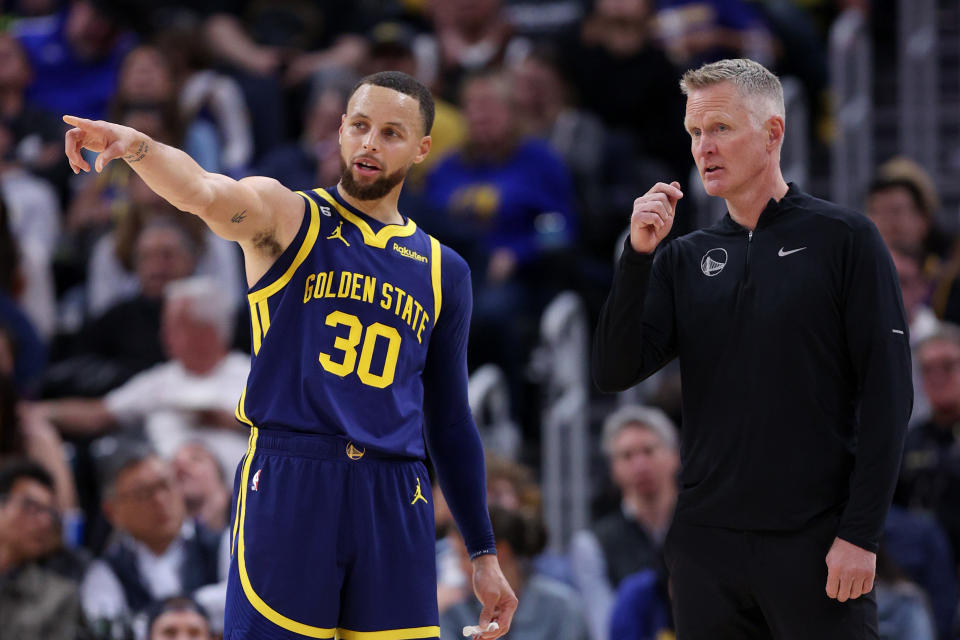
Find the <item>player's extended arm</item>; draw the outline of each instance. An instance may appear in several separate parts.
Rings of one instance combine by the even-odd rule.
[[[91,167],[81,154],[83,148],[99,153],[94,167],[99,173],[110,160],[121,158],[133,168],[152,190],[179,209],[200,216],[219,236],[241,243],[247,262],[248,278],[266,270],[296,235],[305,205],[301,198],[275,180],[263,177],[252,177],[236,180],[226,176],[205,171],[184,152],[158,142],[141,132],[125,126],[103,121],[94,121],[67,115],[62,119],[74,127],[65,134],[65,151],[74,172],[90,171]]]

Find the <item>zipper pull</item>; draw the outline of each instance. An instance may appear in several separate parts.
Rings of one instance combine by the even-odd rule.
[[[748,233],[748,242],[752,242],[753,232],[754,234],[753,230],[749,230]]]

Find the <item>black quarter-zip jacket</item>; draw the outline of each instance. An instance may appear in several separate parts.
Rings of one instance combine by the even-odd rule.
[[[894,488],[913,396],[908,332],[896,272],[878,231],[865,216],[803,193],[793,185],[780,201],[770,200],[752,233],[726,216],[712,227],[689,234],[658,248],[653,257],[633,251],[628,238],[594,337],[593,377],[601,391],[619,391],[636,384],[678,356],[683,385],[680,492],[675,518],[683,523],[757,531],[796,531],[824,512],[842,510],[838,536],[865,549],[876,552]]]

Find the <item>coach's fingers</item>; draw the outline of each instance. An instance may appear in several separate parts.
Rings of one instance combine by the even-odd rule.
[[[117,139],[99,154],[95,162],[96,172],[101,172],[107,163],[116,158],[122,156],[125,150],[123,143]]]
[[[838,597],[840,582],[840,578],[839,573],[836,569],[828,568],[828,576],[825,590],[828,597],[835,599]]]
[[[655,206],[658,205],[662,208],[663,213],[669,216],[673,215],[674,207],[674,201],[667,195],[663,193],[657,193],[648,195],[646,201]]]
[[[661,182],[656,183],[647,193],[649,194],[658,193],[656,192],[663,193],[671,197],[678,199],[683,197],[683,193],[678,182],[675,181],[669,184]]]
[[[851,574],[847,572],[841,572],[837,597],[838,602],[846,602],[850,597],[853,579]]]
[[[656,229],[660,229],[667,223],[665,216],[653,211],[644,210],[635,212],[633,218],[633,223],[641,227],[652,227]]]
[[[850,585],[849,599],[853,600],[858,598],[865,593],[863,590],[863,577],[859,575],[853,575],[850,580],[851,587]]]
[[[868,594],[873,591],[874,585],[874,574],[872,573],[865,578],[863,586],[863,594]]]

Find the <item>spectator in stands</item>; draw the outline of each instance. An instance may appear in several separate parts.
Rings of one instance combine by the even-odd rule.
[[[214,58],[228,67],[242,87],[252,115],[256,154],[260,156],[274,146],[289,138],[283,121],[302,123],[301,112],[295,108],[285,114],[283,89],[290,87],[306,88],[312,75],[331,69],[357,70],[366,53],[366,42],[363,35],[378,16],[375,10],[359,10],[352,0],[331,0],[321,3],[261,3],[250,0],[234,0],[223,4],[223,11],[208,18],[204,28],[204,38]]]
[[[773,65],[774,44],[763,15],[751,2],[742,0],[644,0],[656,8],[657,37],[663,42],[673,61],[679,68],[688,69],[724,58],[750,58],[768,67]]]
[[[945,323],[931,336],[917,346],[915,352],[931,409],[930,420],[908,431],[905,446],[897,497],[898,503],[912,509],[922,509],[934,513],[950,539],[955,560],[960,557],[960,448],[956,426],[960,421],[960,328]]]
[[[923,271],[921,260],[919,256],[908,254],[896,249],[891,249],[890,253],[897,271],[905,311],[908,322],[911,346],[914,347],[935,332],[939,324],[935,314],[926,304],[930,290],[930,280]],[[914,401],[910,424],[917,424],[928,419],[930,411],[929,403],[923,389],[919,365],[915,359],[913,364]]]
[[[877,599],[879,637],[885,640],[936,640],[937,636],[930,614],[927,600],[923,592],[900,571],[881,545],[878,554],[875,586]]]
[[[216,131],[210,123],[202,120],[189,121],[181,111],[173,71],[169,62],[158,47],[151,45],[140,45],[127,54],[121,66],[116,90],[111,100],[111,119],[119,122],[131,107],[151,107],[163,112],[173,125],[175,135],[173,140],[164,141],[182,148],[207,171],[221,172]]]
[[[141,286],[137,276],[134,262],[136,241],[142,229],[155,217],[164,217],[175,220],[190,236],[199,252],[195,274],[212,277],[229,296],[233,306],[238,307],[245,287],[240,257],[234,245],[214,235],[198,217],[185,216],[165,201],[153,205],[128,207],[118,218],[114,230],[99,239],[93,248],[88,269],[87,284],[88,309],[91,316],[98,316],[115,304],[136,296]],[[129,187],[132,192],[148,188],[140,177],[134,174],[130,178]],[[147,200],[137,195],[138,200]]]
[[[369,54],[363,75],[390,70],[400,71],[423,80],[430,86],[430,80],[424,78],[427,72],[420,70],[427,64],[421,64],[415,52],[417,37],[409,26],[399,22],[387,21],[375,25],[369,34]],[[424,161],[411,167],[404,191],[406,195],[412,186],[419,190],[425,176],[436,163],[461,146],[466,138],[467,126],[463,115],[456,106],[438,95],[434,95],[435,116],[431,134],[432,143],[430,153]],[[420,36],[429,40],[430,36]]]
[[[4,638],[56,640],[76,640],[81,628],[80,596],[77,584],[43,565],[42,559],[50,550],[50,541],[59,525],[53,479],[39,464],[21,459],[9,461],[0,468],[0,629]]]
[[[116,425],[142,421],[148,438],[163,457],[170,457],[186,441],[197,440],[205,444],[216,456],[223,469],[234,469],[247,448],[248,430],[235,419],[234,412],[249,373],[249,355],[229,351],[233,320],[233,311],[224,292],[211,279],[197,277],[170,283],[163,303],[162,342],[171,360],[144,371],[100,399],[61,399],[42,403],[46,413],[64,432],[88,435],[102,434]]]
[[[937,637],[941,640],[956,640],[953,633],[958,603],[957,579],[953,554],[945,532],[935,519],[926,513],[908,511],[894,503],[888,513],[884,528],[882,548],[890,564],[894,564],[899,571],[924,591],[937,631]]]
[[[26,51],[34,72],[27,96],[32,102],[54,114],[76,113],[88,118],[97,119],[105,116],[109,99],[114,90],[117,73],[122,59],[132,43],[130,36],[124,33],[116,20],[93,0],[76,0],[69,3],[54,17],[22,20],[15,25],[14,33]]]
[[[876,179],[868,186],[865,211],[877,227],[888,248],[920,256],[925,270],[929,271],[936,265],[937,255],[945,252],[946,247],[940,236],[934,233],[934,215],[939,207],[939,200],[933,183],[928,174],[916,163],[905,158],[896,158],[878,167]]]
[[[523,58],[531,44],[524,38],[516,37],[503,9],[501,0],[431,0],[430,9],[434,34],[427,38],[425,67],[435,70],[435,76],[426,78],[426,84],[447,100],[454,101],[465,77],[480,71],[507,66]]]
[[[209,447],[198,441],[191,441],[180,446],[173,456],[172,462],[176,480],[184,496],[188,516],[199,522],[212,531],[223,530],[229,522],[232,496],[227,484],[225,472],[221,463]]]
[[[612,413],[604,422],[602,444],[610,466],[611,478],[622,494],[621,508],[598,520],[589,531],[578,532],[572,542],[571,560],[577,585],[584,598],[594,640],[607,640],[614,592],[626,576],[645,569],[663,570],[661,549],[672,518],[678,492],[677,479],[679,460],[676,428],[664,413],[656,409],[637,406],[625,406]]]
[[[81,330],[76,355],[55,365],[47,373],[45,385],[49,396],[80,395],[87,396],[100,395],[124,383],[137,373],[167,359],[160,336],[161,314],[164,290],[170,282],[191,275],[195,269],[199,249],[194,239],[178,217],[155,217],[143,227],[137,238],[134,259],[139,288],[137,296],[116,304]]]
[[[0,197],[0,349],[9,359],[8,366],[0,368],[8,371],[19,394],[26,394],[35,391],[46,363],[46,349],[31,320],[19,303],[25,287],[19,247],[8,222],[7,209]]]
[[[58,239],[60,224],[60,205],[54,189],[47,181],[35,176],[20,166],[12,157],[12,133],[0,118],[0,200],[5,211],[2,216],[7,219],[0,222],[8,226],[17,243],[22,288],[17,300],[38,331],[46,339],[53,334],[56,312],[51,264],[52,253]]]
[[[257,166],[258,174],[272,176],[290,189],[305,190],[337,184],[341,174],[339,146],[339,131],[342,115],[346,112],[347,97],[355,81],[354,76],[345,74],[338,81],[319,83],[315,85],[306,109],[303,131],[298,141],[279,146],[270,151]]]
[[[224,173],[241,177],[253,161],[254,144],[251,117],[242,89],[235,79],[217,69],[212,68],[203,36],[203,28],[200,22],[178,21],[158,34],[157,42],[170,64],[175,86],[179,87],[178,101],[182,118],[189,123],[208,123],[212,125],[218,142],[218,160]]]
[[[191,598],[180,596],[165,599],[151,609],[148,621],[148,640],[212,640],[208,615],[201,605]]]
[[[531,559],[543,549],[546,539],[546,532],[540,519],[493,505],[489,511],[497,544],[497,553],[505,576],[518,596],[520,603],[511,625],[509,637],[514,640],[587,640],[589,636],[581,602],[573,589],[555,580],[531,572]],[[472,598],[467,599],[448,609],[440,616],[441,640],[455,640],[462,637],[463,626],[475,624],[481,606]],[[469,568],[469,558],[460,540],[459,550],[464,570]]]
[[[665,175],[687,176],[690,171],[689,142],[684,134],[682,123],[683,101],[677,82],[679,73],[652,37],[652,8],[649,0],[598,0],[584,22],[579,38],[563,47],[563,66],[576,89],[583,107],[597,114],[607,126],[627,133],[635,154],[651,166],[646,170]]]
[[[511,68],[514,106],[521,131],[525,134],[542,138],[561,156],[573,175],[577,194],[577,208],[582,221],[581,230],[583,237],[579,245],[602,260],[605,270],[609,270],[610,256],[617,238],[624,229],[622,211],[630,209],[635,196],[633,184],[647,180],[639,174],[639,166],[629,139],[612,133],[596,116],[574,105],[572,97],[573,88],[568,84],[558,51],[542,46],[534,49],[530,55]]]
[[[125,217],[131,208],[143,207],[151,209],[167,205],[127,166],[107,166],[103,172],[78,178],[79,186],[67,212],[66,245],[69,251],[68,257],[60,261],[79,273],[78,280],[89,275],[87,266],[99,240],[113,229],[114,224]],[[179,120],[171,105],[163,106],[151,103],[132,103],[119,105],[114,103],[115,114],[117,122],[146,131],[152,137],[165,143],[180,144]],[[95,316],[103,312],[105,300],[104,295],[97,295],[90,310]]]
[[[25,457],[41,465],[53,479],[57,506],[61,511],[76,508],[77,500],[73,477],[68,465],[62,440],[54,427],[31,405],[21,402],[13,383],[11,367],[4,362],[5,358],[0,355],[0,462],[10,458]],[[0,351],[5,350],[6,336],[0,329]]]
[[[3,155],[8,159],[57,186],[58,190],[65,187],[69,166],[63,162],[61,142],[65,127],[56,116],[34,105],[26,99],[26,92],[33,75],[28,58],[20,43],[8,32],[0,32],[0,121],[6,125],[12,137],[10,149]]]
[[[644,569],[623,579],[618,587],[610,616],[609,637],[618,640],[657,640],[665,636],[672,638],[673,625],[670,604],[668,582],[664,572],[654,569]]]
[[[149,607],[161,599],[182,594],[191,594],[211,610],[222,612],[224,591],[229,549],[229,536],[211,532],[199,524],[187,518],[184,501],[169,465],[142,443],[126,440],[104,464],[103,510],[115,531],[103,554],[90,565],[82,583],[82,605],[88,620],[95,625],[138,628]]]
[[[525,400],[518,386],[537,315],[565,279],[557,257],[570,247],[577,235],[571,178],[561,159],[542,141],[517,137],[509,78],[501,71],[478,73],[463,84],[463,106],[470,130],[464,148],[438,163],[426,179],[425,198],[440,214],[438,221],[423,220],[423,226],[457,249],[470,265],[473,276],[474,298],[469,359],[474,365],[491,360],[503,368],[511,384],[512,406],[522,408]]]

